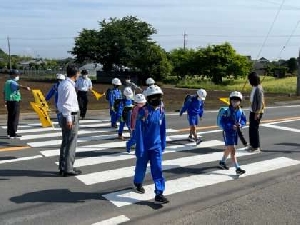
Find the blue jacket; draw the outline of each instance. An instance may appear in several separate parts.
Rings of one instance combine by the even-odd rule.
[[[202,117],[204,110],[204,102],[202,100],[198,100],[197,97],[198,96],[191,96],[191,98],[186,101],[182,108],[180,112],[180,116],[181,115],[186,111],[187,111],[188,115],[192,116],[196,116],[199,115],[199,117]]]
[[[147,105],[140,109],[138,114],[135,128],[136,142],[136,146],[135,153],[137,157],[142,157],[145,152],[148,151],[160,149],[164,151],[166,144],[166,123],[164,110],[160,107],[155,109],[151,106],[147,104]]]
[[[115,107],[116,107],[116,102],[119,102],[119,107],[114,109],[116,110],[114,111],[119,111],[121,110],[122,112],[122,94],[120,90],[116,88],[113,88],[110,93],[110,98],[109,100],[110,108]]]
[[[235,110],[232,106],[229,106],[229,107],[226,114],[223,115],[220,122],[223,129],[226,133],[233,133],[238,132],[232,128],[237,123],[239,123],[242,127],[246,125],[247,119],[246,121],[246,117],[242,109],[240,108]]]
[[[54,84],[51,88],[47,94],[45,98],[46,101],[49,101],[53,96],[54,94],[55,98],[55,105],[57,109],[58,94],[58,87],[60,82],[58,82]]]

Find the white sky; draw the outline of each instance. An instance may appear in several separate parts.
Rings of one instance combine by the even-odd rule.
[[[263,56],[271,60],[283,58],[297,57],[300,45],[300,25],[296,27],[300,19],[300,0],[153,0],[149,1],[144,0],[52,0],[0,0],[0,20],[1,24],[0,35],[0,48],[7,52],[7,36],[11,37],[11,50],[13,54],[59,58],[70,56],[67,51],[71,50],[74,44],[74,38],[83,28],[98,29],[98,21],[112,17],[120,17],[131,15],[135,16],[149,23],[159,31],[153,37],[166,51],[183,46],[183,33],[187,32],[187,47],[192,48],[229,41],[240,54],[250,55],[256,60],[261,46],[281,4],[284,3],[264,48],[259,56]],[[279,58],[279,54],[295,28],[297,29]]]

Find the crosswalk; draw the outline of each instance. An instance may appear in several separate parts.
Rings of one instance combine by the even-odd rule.
[[[117,182],[123,180],[130,185],[134,176],[135,158],[134,151],[128,154],[125,150],[126,141],[117,140],[117,133],[116,129],[110,127],[109,121],[105,120],[84,120],[80,122],[77,152],[77,157],[74,166],[82,169],[83,174],[76,176],[74,179],[81,184],[88,186],[99,185],[109,182]],[[167,140],[168,144],[164,153],[163,170],[168,171],[202,165],[202,164],[215,162],[216,166],[222,155],[223,142],[220,130],[212,130],[200,133],[202,136],[209,133],[220,133],[213,136],[216,139],[204,141],[198,146],[194,143],[187,142],[187,133],[183,134],[178,130],[170,128],[167,131]],[[20,125],[18,133],[22,134],[21,141],[25,142],[28,146],[39,149],[40,154],[34,156],[0,161],[0,165],[7,163],[13,163],[17,161],[38,160],[41,158],[58,158],[59,154],[59,147],[61,143],[61,131],[57,124],[52,128],[42,128],[37,124],[33,124]],[[166,181],[166,190],[165,195],[171,195],[199,188],[207,187],[224,182],[229,182],[235,179],[235,174],[234,167],[227,171],[216,169],[214,170],[197,174],[192,173],[178,176]],[[154,185],[149,180],[149,185],[145,185],[146,193],[142,195],[135,192],[130,188],[120,191],[116,189],[102,196],[117,207],[127,206],[142,201],[148,201],[153,199]],[[275,157],[271,159],[252,162],[242,166],[248,172],[239,178],[243,179],[247,177],[283,168],[300,164],[300,161],[285,157]],[[250,157],[256,153],[245,152],[242,148],[237,150],[237,158]],[[124,131],[124,137],[129,137],[128,131]],[[57,168],[58,161],[56,159],[53,168]],[[2,129],[7,129],[3,125]],[[151,173],[148,168],[147,173]]]

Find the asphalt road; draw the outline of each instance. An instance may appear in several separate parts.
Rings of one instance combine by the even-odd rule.
[[[57,169],[58,151],[61,137],[59,128],[41,128],[35,115],[23,117],[18,132],[23,136],[18,140],[11,140],[6,138],[5,119],[1,119],[0,136],[0,224],[85,224],[117,224],[122,222],[130,224],[299,224],[300,220],[300,153],[300,123],[299,106],[281,106],[267,109],[260,130],[261,134],[262,152],[258,154],[246,153],[239,144],[237,154],[241,166],[247,174],[237,177],[233,167],[227,173],[217,168],[224,147],[221,133],[215,125],[217,111],[206,111],[199,130],[204,141],[200,146],[187,142],[188,128],[185,115],[180,118],[177,113],[169,113],[167,117],[168,129],[168,148],[164,155],[164,175],[166,179],[166,195],[171,202],[165,205],[154,204],[153,182],[148,172],[145,181],[146,192],[143,196],[133,192],[131,188],[135,162],[134,152],[130,154],[125,152],[125,143],[116,139],[116,131],[111,129],[104,112],[99,116],[94,115],[81,122],[79,139],[75,165],[84,172],[80,177],[59,177]],[[248,129],[244,128],[244,133],[248,138]]]

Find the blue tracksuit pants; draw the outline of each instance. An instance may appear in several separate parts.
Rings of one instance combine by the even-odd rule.
[[[137,184],[142,184],[144,179],[148,161],[150,161],[150,166],[153,182],[154,180],[155,188],[155,194],[158,195],[163,193],[165,189],[165,180],[162,174],[162,150],[160,149],[154,149],[156,150],[151,150],[145,151],[145,152],[142,157],[137,157],[136,165],[135,170],[134,183]]]

